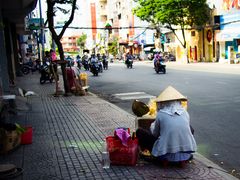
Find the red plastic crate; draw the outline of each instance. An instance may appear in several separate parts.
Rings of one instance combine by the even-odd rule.
[[[128,141],[128,146],[123,146],[121,140],[116,137],[112,136],[108,136],[106,139],[107,144],[109,152],[110,160],[111,164],[116,165],[129,165],[133,166],[136,165],[138,157],[138,151],[139,153],[138,146],[138,141],[137,139],[131,140]]]
[[[21,144],[32,144],[32,138],[33,130],[31,126],[29,126],[25,127],[26,131],[21,135]]]

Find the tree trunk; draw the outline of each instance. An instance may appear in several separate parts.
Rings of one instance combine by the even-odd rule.
[[[63,79],[65,94],[66,95],[70,92],[67,79],[66,72],[66,68],[65,70],[66,64],[61,63],[61,68]],[[59,39],[57,38],[55,41],[57,45],[59,54],[60,56],[60,60],[64,61],[64,53],[62,45]]]
[[[184,54],[187,60],[187,63],[190,63],[188,54],[188,50],[186,46],[184,49]]]
[[[64,61],[64,53],[62,45],[59,38],[56,33],[54,29],[55,28],[49,27],[50,30],[52,34],[52,37],[54,41],[53,43],[55,42],[58,48],[58,51],[60,56],[60,60],[63,61]],[[61,69],[63,78],[63,82],[64,86],[65,95],[70,92],[69,91],[67,80],[65,68],[66,65],[65,65],[61,63]]]
[[[47,0],[47,4],[48,8],[47,10],[47,14],[49,29],[51,31],[52,37],[57,46],[59,53],[61,62],[62,61],[64,61],[64,53],[62,45],[60,41],[64,33],[67,28],[71,23],[73,21],[75,9],[76,9],[76,1],[78,0],[74,0],[71,2],[67,2],[66,0],[66,3],[71,3],[72,5],[71,15],[70,15],[69,19],[64,25],[59,35],[56,32],[54,26],[54,18],[55,12],[54,7],[56,4],[57,3],[61,3],[56,1],[51,0]],[[64,85],[65,94],[66,96],[69,92],[69,88],[68,84],[65,70],[66,64],[62,63],[61,64],[61,68],[63,77],[63,81]]]

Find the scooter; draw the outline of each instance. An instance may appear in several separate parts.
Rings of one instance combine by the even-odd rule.
[[[94,64],[93,62],[90,66],[90,70],[93,74],[94,76],[98,76],[98,74],[100,70],[99,71],[100,67],[99,69],[99,65],[96,61]]]
[[[40,84],[44,84],[46,81],[50,81],[48,82],[52,83],[54,79],[52,72],[51,74],[50,65],[48,61],[47,64],[46,62],[43,66],[42,64],[40,72],[41,73],[40,82]]]
[[[40,62],[41,61],[37,60],[34,62],[30,61],[26,63],[23,63],[21,69],[22,73],[26,75],[29,74],[30,70],[33,74],[34,71],[39,70],[40,70]]]
[[[132,59],[128,59],[128,61],[127,59],[125,63],[127,67],[128,68],[132,68],[133,66],[133,60]]]
[[[155,70],[157,74],[161,72],[164,74],[166,74],[166,66],[163,60],[161,61],[157,61],[155,65]]]

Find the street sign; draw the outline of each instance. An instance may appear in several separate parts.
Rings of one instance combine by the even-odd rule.
[[[41,20],[43,25],[44,23],[44,19],[42,18],[43,19],[37,18],[30,18],[32,19],[28,19],[27,24],[27,28],[30,30],[39,30],[41,27]]]

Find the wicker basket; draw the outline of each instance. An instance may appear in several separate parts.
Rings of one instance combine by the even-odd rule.
[[[15,130],[11,131],[3,130],[5,129],[0,128],[0,137],[1,135],[0,140],[1,140],[0,143],[0,153],[6,153],[14,149],[20,145],[21,137],[19,133]]]

